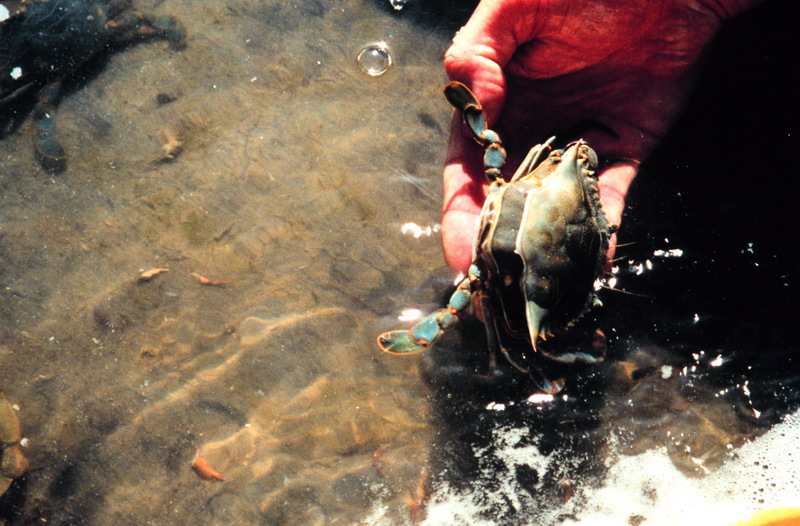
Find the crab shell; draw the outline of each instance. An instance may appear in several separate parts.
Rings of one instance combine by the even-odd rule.
[[[111,38],[111,33],[106,27],[107,19],[105,2],[98,0],[10,0],[1,2],[6,5],[7,18],[0,22],[0,99],[18,89],[25,90],[30,83],[50,79],[57,79],[78,68],[105,47]]]
[[[537,165],[535,161],[514,176],[509,184],[500,180],[492,185],[481,214],[480,226],[476,240],[474,260],[485,279],[481,287],[481,299],[487,306],[499,338],[504,332],[515,338],[529,338],[535,351],[537,339],[569,327],[595,304],[599,303],[594,293],[594,283],[602,274],[609,242],[609,229],[600,205],[596,177],[597,157],[594,151],[581,140],[562,150],[554,151]],[[549,145],[535,147],[529,158],[541,158],[549,149]]]

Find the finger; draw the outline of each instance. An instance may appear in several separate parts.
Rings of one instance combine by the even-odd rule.
[[[603,170],[599,175],[598,184],[600,195],[600,200],[603,211],[609,226],[620,226],[628,190],[638,172],[639,165],[631,161],[631,163],[613,165]],[[613,261],[615,254],[618,234],[614,233],[611,237],[607,254],[607,262]]]
[[[443,215],[442,223],[443,245],[445,260],[449,268],[456,274],[466,275],[472,260],[472,248],[477,222],[479,215],[461,211],[451,211]]]
[[[503,68],[511,58],[520,43],[524,42],[533,24],[520,23],[520,13],[529,10],[536,2],[513,0],[502,1],[484,0],[478,7],[466,25],[458,32],[443,61],[450,78],[464,83],[470,87],[482,104],[489,125],[494,124],[503,106],[506,86]],[[454,114],[444,173],[444,211],[442,221],[443,247],[447,264],[457,273],[465,273],[471,262],[473,241],[482,205],[486,195],[486,188],[481,149],[471,140],[471,135],[462,124],[460,114]]]
[[[485,200],[487,183],[484,175],[481,148],[473,141],[459,132],[461,121],[460,115],[455,113],[452,123],[450,139],[444,171],[444,192],[442,225],[443,245],[446,260],[451,269],[457,273],[465,273],[471,262],[472,245],[483,201]]]
[[[632,162],[622,164],[616,164],[604,169],[599,175],[598,182],[600,197],[600,202],[609,225],[614,225],[618,226],[621,222],[625,201],[629,188],[633,181],[638,171],[638,164]]]
[[[503,106],[506,87],[503,69],[519,46],[530,39],[535,26],[532,22],[529,13],[536,12],[538,3],[531,0],[507,0],[503,1],[491,0],[483,0],[478,6],[469,21],[456,35],[451,46],[445,54],[444,63],[449,78],[465,83],[476,95],[483,105],[489,123],[495,122]]]

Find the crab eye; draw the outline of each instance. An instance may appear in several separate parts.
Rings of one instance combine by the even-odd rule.
[[[599,164],[599,160],[595,151],[587,145],[581,145],[580,151],[586,155],[586,161],[589,169],[595,169]]]

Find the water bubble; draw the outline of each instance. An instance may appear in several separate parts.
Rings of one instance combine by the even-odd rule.
[[[389,0],[391,5],[394,9],[399,11],[400,10],[404,7],[407,2],[407,0]]]
[[[364,73],[371,76],[379,76],[385,73],[393,64],[393,60],[389,49],[385,43],[376,43],[367,46],[362,49],[358,55],[357,60],[359,66]]]

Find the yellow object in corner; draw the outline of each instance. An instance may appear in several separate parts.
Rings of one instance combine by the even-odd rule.
[[[740,521],[730,526],[800,526],[800,508],[794,507],[788,507],[784,508],[778,508],[760,511],[756,513],[747,521]]]

